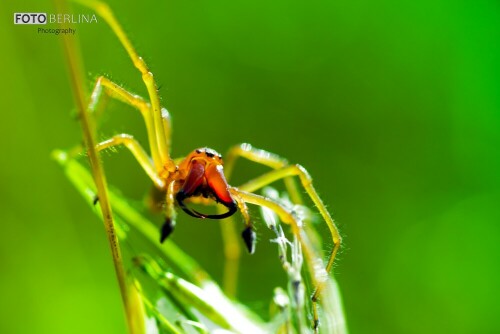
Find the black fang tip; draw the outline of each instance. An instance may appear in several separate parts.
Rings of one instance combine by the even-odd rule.
[[[173,232],[174,228],[174,224],[175,225],[170,218],[166,218],[166,220],[162,227],[161,228],[160,243],[163,243],[169,235]]]
[[[249,226],[242,232],[242,236],[246,246],[250,254],[253,254],[255,250],[256,236],[256,234],[250,226]]]
[[[99,197],[96,195],[93,200],[93,205],[95,206],[99,201]]]

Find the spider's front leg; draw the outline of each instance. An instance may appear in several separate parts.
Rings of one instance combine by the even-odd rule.
[[[330,253],[328,261],[325,269],[327,276],[330,272],[341,243],[341,238],[338,230],[331,216],[313,186],[311,177],[304,167],[300,165],[290,165],[285,167],[271,171],[246,183],[238,188],[243,192],[253,192],[281,179],[284,179],[295,176],[299,177],[302,185],[312,201],[318,209],[320,213],[327,225],[330,231],[332,241],[334,246]],[[318,282],[311,298],[313,305],[313,314],[315,322],[315,329],[319,320],[317,308],[317,303],[320,293],[324,286],[324,282]]]
[[[243,143],[232,147],[224,158],[225,164],[224,168],[226,177],[229,181],[233,173],[236,162],[239,158],[244,158],[248,160],[271,168],[275,170],[281,170],[290,165],[287,159],[268,151],[253,147],[251,144]],[[221,224],[222,234],[225,244],[225,252],[226,263],[224,271],[224,284],[226,292],[234,293],[236,289],[237,273],[239,265],[240,251],[240,247],[233,224]],[[282,177],[287,191],[293,204],[303,204],[302,197],[294,177],[299,174],[293,172],[288,175]],[[338,243],[334,241],[335,246],[340,247],[340,238],[333,222],[316,192],[311,184],[311,189],[306,192],[318,199],[315,203],[320,209],[322,215],[329,226],[334,240],[338,239]],[[306,226],[306,232],[311,240],[317,241],[318,237],[314,231]],[[303,167],[304,175],[301,179],[311,179]],[[259,189],[250,187],[246,190],[253,192]],[[331,261],[328,262],[333,263],[333,259],[331,255]],[[268,184],[274,182],[272,179]],[[332,231],[332,224],[335,231]]]
[[[298,220],[292,212],[287,209],[281,204],[272,199],[236,188],[231,188],[231,194],[244,202],[268,208],[275,212],[283,223],[290,225],[292,232],[299,242],[301,246],[302,251],[305,256],[311,282],[316,287],[322,286],[327,280],[328,276],[324,268],[323,268],[317,264],[322,263],[321,258],[316,249],[303,229],[302,222]],[[313,317],[313,327],[315,332],[318,332],[319,319],[319,315],[317,307],[318,299],[312,299]],[[329,315],[334,313],[329,309]],[[298,281],[293,284],[299,284],[302,282]]]
[[[224,222],[220,224],[224,246],[225,263],[224,270],[224,290],[229,295],[235,295],[237,288],[239,265],[241,254],[241,250],[239,240],[233,222],[231,221],[228,223]],[[280,156],[264,150],[256,148],[247,142],[231,147],[224,159],[224,174],[229,182],[233,173],[236,162],[240,157],[259,164],[275,169],[279,169],[288,165],[288,161]],[[294,204],[301,204],[302,200],[295,181],[292,176],[284,179],[285,186]]]
[[[326,266],[326,272],[330,272],[336,255],[341,243],[341,239],[339,231],[327,209],[313,186],[311,177],[305,168],[298,164],[292,165],[269,172],[246,183],[238,188],[243,191],[253,192],[278,180],[293,176],[298,176],[302,185],[317,208],[329,228],[334,246],[329,256],[329,259]],[[314,298],[318,296],[316,291]]]
[[[234,146],[229,150],[225,158],[225,174],[228,180],[229,180],[232,175],[236,161],[241,157],[253,162],[275,169],[279,169],[289,165],[288,160],[276,154],[254,147],[251,144],[245,143]],[[301,204],[302,200],[295,181],[292,177],[288,177],[283,180],[293,203],[297,204]]]

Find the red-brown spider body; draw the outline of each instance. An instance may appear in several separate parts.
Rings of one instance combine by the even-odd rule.
[[[169,166],[165,166],[165,173],[160,174],[166,185],[172,185],[171,196],[182,210],[191,216],[196,218],[221,219],[229,217],[238,211],[238,205],[236,201],[230,193],[230,187],[226,180],[223,169],[223,163],[222,156],[214,150],[209,148],[200,148],[193,151],[176,166],[174,172],[168,172]],[[217,214],[207,214],[201,213],[189,207],[185,204],[185,200],[206,204],[213,202],[219,203],[223,205],[228,209],[225,213]],[[175,224],[175,211],[167,209],[166,219],[161,229],[160,241],[163,242],[173,231]],[[249,225],[243,232],[242,236],[250,253],[254,253],[255,233]],[[169,190],[167,189],[167,198]]]
[[[199,148],[190,153],[179,165],[176,172],[175,178],[177,179],[178,185],[176,191],[176,200],[179,206],[188,214],[197,218],[223,219],[232,215],[237,211],[237,205],[229,191],[229,186],[223,172],[223,163],[221,155],[212,149],[206,148]],[[200,197],[213,200],[224,205],[228,210],[226,213],[214,215],[203,214],[188,208],[184,203],[184,199]]]

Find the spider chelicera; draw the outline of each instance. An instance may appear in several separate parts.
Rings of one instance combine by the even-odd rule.
[[[191,216],[202,219],[222,219],[231,216],[239,211],[246,225],[241,235],[250,254],[254,252],[256,237],[247,206],[251,204],[268,208],[275,212],[284,223],[291,226],[291,231],[299,240],[308,265],[311,278],[316,288],[312,296],[313,314],[313,326],[317,329],[319,319],[317,307],[317,301],[326,278],[324,274],[330,272],[341,241],[340,235],[334,222],[312,184],[312,179],[309,174],[302,166],[295,164],[290,165],[286,160],[274,154],[253,147],[249,144],[237,145],[230,149],[223,164],[222,155],[209,148],[199,148],[180,159],[173,159],[170,155],[170,138],[171,126],[169,112],[160,105],[160,99],[154,78],[143,59],[139,56],[110,9],[106,4],[96,1],[77,1],[93,9],[107,22],[126,50],[136,68],[140,71],[149,96],[149,101],[129,92],[102,75],[97,80],[91,95],[88,110],[90,114],[94,112],[103,93],[127,104],[139,110],[144,118],[148,136],[150,156],[132,136],[122,133],[100,143],[95,147],[98,151],[112,147],[122,145],[129,149],[152,181],[159,192],[166,194],[164,210],[165,219],[160,232],[160,241],[163,242],[173,231],[176,220],[176,208],[178,207]],[[329,229],[334,246],[330,253],[326,266],[322,264],[322,260],[295,213],[276,201],[254,192],[278,180],[284,180],[288,192],[295,202],[300,201],[300,195],[294,181],[293,177],[298,177],[302,186],[318,210]],[[235,161],[239,156],[274,169],[238,187],[231,186],[227,181],[234,167]],[[221,203],[228,211],[216,214],[207,214],[199,212],[189,207],[189,201],[205,204]]]

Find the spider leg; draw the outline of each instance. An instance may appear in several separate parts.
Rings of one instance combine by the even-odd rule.
[[[337,227],[318,194],[313,186],[311,177],[305,168],[300,165],[291,165],[275,170],[271,171],[246,183],[238,188],[242,191],[247,192],[252,192],[281,179],[293,176],[298,176],[302,185],[317,208],[329,228],[334,246],[330,252],[328,261],[325,270],[328,275],[330,272],[341,243],[341,238]],[[314,312],[317,316],[316,303],[324,285],[321,283],[317,285],[311,298],[315,310]]]
[[[318,263],[322,263],[321,257],[319,256],[310,240],[301,223],[294,217],[293,213],[288,210],[279,203],[269,198],[236,188],[231,188],[231,193],[247,203],[269,208],[277,214],[282,222],[291,226],[292,232],[297,238],[302,246],[302,250],[307,260],[306,262],[311,281],[318,292],[318,287],[322,286],[328,278],[328,273],[323,269],[322,271],[322,266],[318,266]],[[312,299],[313,316],[313,326],[316,333],[319,323],[319,315],[317,306],[318,300],[317,299]]]
[[[241,256],[241,251],[240,240],[238,237],[238,232],[236,232],[233,217],[235,216],[232,216],[220,221],[220,225],[224,244],[224,253],[225,259],[223,273],[223,285],[224,291],[228,296],[233,297],[236,295],[239,270],[239,260]],[[246,227],[243,232],[242,236],[248,249],[249,253],[253,253],[255,249],[255,232],[253,231],[251,219],[245,202],[236,194],[232,194],[236,201],[239,210],[242,215]]]
[[[166,202],[165,221],[161,229],[160,238],[160,243],[163,243],[168,236],[172,233],[176,223],[175,197],[175,182],[177,181],[173,181],[168,184],[166,195]]]
[[[255,246],[256,236],[254,230],[253,232],[253,227],[249,213],[248,208],[245,203],[245,202],[237,192],[231,192],[236,201],[238,207],[243,217],[246,228],[244,230],[242,234],[244,241],[250,254],[253,254],[255,250]]]
[[[170,145],[170,141],[169,137],[170,133],[169,115],[165,108],[161,109],[160,98],[158,92],[158,88],[153,76],[145,62],[138,54],[120,24],[115,17],[112,11],[106,3],[94,0],[74,0],[74,1],[92,9],[106,21],[125,49],[132,61],[134,65],[140,72],[144,83],[147,89],[151,105],[150,107],[153,121],[152,126],[155,130],[159,158],[164,165],[171,162],[169,153]]]
[[[260,149],[253,147],[251,144],[245,143],[244,143],[231,147],[224,159],[224,172],[227,179],[229,180],[233,172],[235,163],[239,157],[244,158],[253,162],[267,166],[273,169],[279,169],[289,165],[289,162],[284,158],[276,154]],[[288,177],[283,180],[293,203],[297,204],[301,204],[302,200],[296,183],[293,177]]]
[[[224,248],[224,256],[223,281],[223,289],[226,295],[234,298],[236,295],[239,271],[239,262],[241,255],[241,250],[240,241],[237,236],[238,234],[235,229],[233,216],[219,222],[220,226]]]
[[[107,94],[107,95],[133,107],[140,111],[144,119],[146,126],[151,154],[155,167],[159,172],[163,167],[159,157],[159,153],[158,146],[156,142],[156,131],[153,125],[153,116],[149,104],[140,96],[130,93],[122,87],[103,76],[97,77],[97,79],[92,92],[89,104],[88,111],[89,113],[94,114],[103,93]]]
[[[237,188],[243,191],[252,192],[281,179],[292,176],[298,176],[302,185],[317,208],[325,221],[330,231],[334,247],[330,254],[328,262],[326,266],[326,271],[329,273],[333,264],[337,252],[340,246],[341,238],[338,230],[332,218],[312,184],[312,179],[306,169],[300,165],[296,164],[297,165],[291,165],[280,169],[274,170],[252,180]]]
[[[154,183],[156,187],[160,189],[164,189],[165,185],[164,181],[160,178],[155,169],[153,163],[147,154],[137,141],[131,136],[126,134],[115,135],[115,136],[96,145],[96,150],[100,151],[104,149],[120,145],[123,145],[129,149],[146,173],[151,179]]]
[[[230,295],[234,295],[237,288],[239,265],[241,254],[240,240],[238,238],[238,234],[234,227],[233,218],[226,222],[226,221],[220,223],[224,247],[225,260],[224,273],[224,291]],[[229,181],[232,175],[236,161],[240,156],[254,162],[276,169],[281,168],[289,164],[287,160],[269,152],[259,149],[253,147],[249,144],[243,143],[230,148],[224,159],[224,173],[227,180]],[[300,204],[301,200],[295,181],[292,177],[284,179],[288,191],[291,195],[295,203]]]
[[[260,149],[254,147],[250,144],[246,143],[232,146],[224,158],[224,173],[228,182],[233,174],[236,161],[241,157],[253,162],[275,169],[280,169],[289,165],[289,162],[284,158],[276,154]],[[235,282],[224,281],[225,291],[228,292],[227,286],[232,286],[236,287],[237,275],[226,272],[229,270],[238,272],[239,260],[241,252],[240,245],[234,225],[231,220],[227,223],[221,221],[221,227],[222,237],[224,241],[225,249],[225,257],[226,263],[224,271],[224,277],[232,277]],[[291,199],[294,204],[302,204],[303,202],[301,194],[297,186],[296,181],[292,175],[283,179],[288,193]],[[314,231],[306,226],[306,232],[312,240],[319,240]]]

